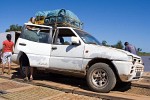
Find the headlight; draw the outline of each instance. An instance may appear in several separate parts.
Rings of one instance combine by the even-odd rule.
[[[128,56],[128,61],[132,61],[131,62],[133,61],[133,56]]]

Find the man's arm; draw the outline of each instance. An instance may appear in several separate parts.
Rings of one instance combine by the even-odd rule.
[[[2,55],[3,57],[4,49],[5,45],[3,43],[2,51]]]
[[[14,53],[14,42],[12,48],[12,53]]]

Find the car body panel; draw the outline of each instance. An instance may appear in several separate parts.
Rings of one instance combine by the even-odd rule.
[[[78,70],[80,71],[82,67],[83,60],[83,56],[84,46],[82,45],[76,46],[78,45],[52,45],[52,47],[56,47],[57,48],[56,50],[52,50],[51,52],[50,67],[58,68],[63,69]]]

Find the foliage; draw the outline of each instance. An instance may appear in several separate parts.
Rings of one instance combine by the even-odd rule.
[[[6,29],[6,32],[15,31],[21,31],[22,27],[23,26],[19,26],[18,24],[14,25],[10,25],[9,29]]]
[[[143,50],[141,48],[137,48],[137,51],[140,52]]]
[[[62,44],[67,45],[71,44],[67,41],[66,41]]]
[[[107,44],[107,41],[103,40],[102,43],[102,45],[107,46],[109,46],[120,49],[124,49],[124,47],[122,43],[122,41],[118,41],[115,45],[111,45]],[[137,55],[140,56],[150,56],[150,51],[149,53],[147,52],[142,52],[142,49],[141,48],[137,48]]]
[[[150,53],[144,52],[137,52],[137,55],[140,56],[150,56]]]
[[[120,49],[123,49],[124,47],[122,43],[122,41],[118,41],[117,44],[113,45],[112,46],[112,47]]]
[[[109,46],[107,43],[107,41],[103,40],[102,43],[103,46]]]
[[[106,43],[108,42],[104,40],[100,43],[104,46],[110,47],[112,46]]]
[[[107,41],[103,40],[102,43],[103,46],[106,46],[107,45]]]

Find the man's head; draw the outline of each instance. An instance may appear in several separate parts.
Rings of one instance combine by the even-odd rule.
[[[32,17],[30,18],[30,22],[34,24],[35,23],[35,19],[36,18]]]
[[[6,40],[11,40],[11,34],[7,34],[6,38],[8,39]]]
[[[130,43],[127,42],[125,42],[124,45],[126,46]]]

